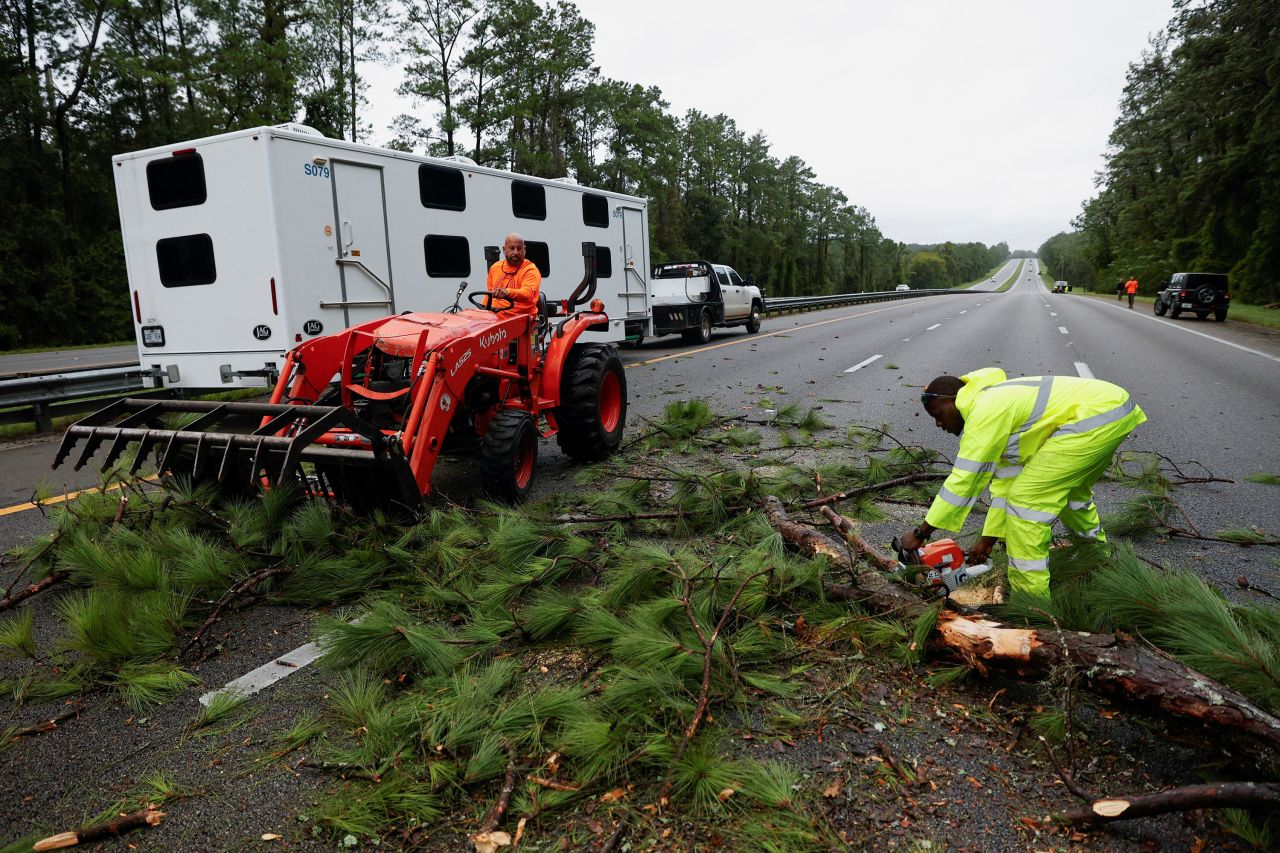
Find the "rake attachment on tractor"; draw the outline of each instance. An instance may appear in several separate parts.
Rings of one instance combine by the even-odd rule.
[[[79,471],[104,443],[108,448],[100,468],[106,471],[132,443],[138,446],[128,473],[136,474],[154,452],[157,471],[166,474],[189,476],[193,482],[217,482],[224,492],[250,492],[260,486],[275,488],[287,483],[296,485],[305,494],[331,498],[359,510],[395,503],[414,508],[420,500],[419,490],[398,442],[344,407],[270,403],[161,400],[122,399],[68,427],[52,467],[62,465],[80,439],[86,440],[73,467]],[[194,418],[173,428],[165,422],[174,415]],[[358,443],[361,448],[343,447],[341,443]]]

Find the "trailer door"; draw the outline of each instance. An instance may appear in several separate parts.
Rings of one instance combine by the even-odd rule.
[[[647,316],[649,312],[648,299],[649,295],[647,283],[649,272],[645,267],[646,259],[643,253],[646,237],[641,209],[624,206],[620,208],[623,214],[624,249],[623,253],[624,267],[623,287],[619,294],[625,301],[627,317]]]
[[[383,171],[381,167],[335,159],[331,161],[335,218],[339,228],[336,259],[340,289],[339,298],[320,303],[322,308],[343,310],[344,325],[348,326],[396,313],[391,269]]]

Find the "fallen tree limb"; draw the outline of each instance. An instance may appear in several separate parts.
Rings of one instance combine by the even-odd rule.
[[[281,565],[260,570],[250,575],[229,589],[217,603],[207,619],[188,640],[179,653],[179,658],[183,655],[197,643],[203,635],[220,617],[223,611],[238,598],[254,589],[261,583],[270,578],[292,572],[294,567],[290,565]]]
[[[135,829],[159,825],[166,814],[149,805],[142,809],[132,813],[122,815],[111,821],[53,835],[36,842],[33,846],[33,851],[42,851],[66,848],[119,836]]]
[[[1262,808],[1275,809],[1280,806],[1280,783],[1232,782],[1179,787],[1155,793],[1124,797],[1099,798],[1087,806],[1056,816],[1060,822],[1073,825],[1085,825],[1110,822],[1176,812],[1210,808]]]
[[[1205,724],[1219,733],[1241,736],[1253,745],[1266,747],[1272,768],[1280,762],[1280,719],[1218,682],[1125,636],[1007,626],[989,619],[943,609],[930,643],[935,650],[985,673],[993,668],[1023,679],[1040,680],[1066,664],[1079,668],[1082,682],[1092,692],[1145,710]],[[845,548],[818,531],[790,520],[779,500],[766,498],[765,515],[786,541],[806,553],[824,555],[853,572],[853,583],[826,586],[828,596],[857,602],[878,612],[899,611],[910,617],[927,605],[908,590],[893,585],[884,574],[856,567]]]
[[[812,509],[836,503],[864,494],[914,483],[944,480],[948,474],[938,472],[925,472],[903,476],[875,484],[860,487],[834,495],[808,501],[801,505],[803,509]]]
[[[15,592],[11,595],[0,600],[0,612],[9,609],[22,601],[39,593],[69,576],[69,570],[59,570],[51,573],[43,579]]]
[[[60,724],[79,715],[81,709],[78,704],[65,710],[57,716],[26,727],[16,729],[10,732],[8,737],[11,741],[19,738],[32,736],[56,730]]]

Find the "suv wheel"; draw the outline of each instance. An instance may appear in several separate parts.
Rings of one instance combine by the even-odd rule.
[[[1212,287],[1204,286],[1196,291],[1196,298],[1199,303],[1203,305],[1212,305],[1216,299],[1217,293]]]
[[[1168,305],[1157,296],[1154,302],[1154,313],[1158,316],[1164,316],[1168,311]]]
[[[1169,316],[1174,319],[1177,319],[1180,315],[1182,310],[1179,304],[1175,301],[1170,307]]]
[[[1220,309],[1216,309],[1214,312],[1215,319],[1219,322],[1225,322],[1228,314],[1228,310],[1224,308]]]

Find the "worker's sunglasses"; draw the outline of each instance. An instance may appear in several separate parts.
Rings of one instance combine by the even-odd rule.
[[[956,395],[931,392],[922,392],[920,397],[922,405],[927,407],[931,399],[938,398],[955,398]]]

